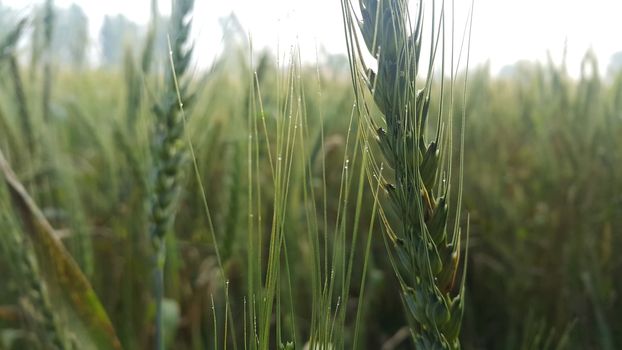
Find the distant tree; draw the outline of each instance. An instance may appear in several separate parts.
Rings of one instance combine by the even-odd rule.
[[[215,63],[213,67],[214,70],[226,70],[227,67],[243,67],[246,63],[247,55],[246,50],[248,47],[248,40],[243,27],[237,17],[234,13],[230,13],[229,15],[218,19],[222,34],[222,51],[218,59]]]
[[[0,38],[3,38],[11,29],[15,24],[17,22],[15,16],[14,12],[8,7],[4,5],[0,2]]]
[[[499,77],[505,79],[513,79],[522,81],[529,82],[535,72],[536,73],[538,70],[540,65],[538,62],[526,60],[523,59],[518,61],[513,64],[506,65],[501,68],[498,74]]]
[[[124,16],[119,14],[115,16],[105,16],[104,22],[100,31],[100,40],[102,64],[106,66],[111,66],[121,64],[123,59],[124,45],[130,45],[134,46],[139,43],[139,27],[133,22],[128,19]]]
[[[618,73],[618,72],[622,71],[622,51],[619,51],[612,55],[607,70],[607,74],[608,76],[612,76]]]
[[[68,10],[59,13],[56,29],[53,42],[60,45],[60,41],[67,40],[68,51],[66,51],[68,60],[78,67],[82,67],[85,62],[89,39],[88,26],[88,19],[82,8],[77,5],[72,4]]]
[[[74,4],[67,8],[62,8],[54,7],[54,16],[53,29],[51,43],[51,58],[55,64],[65,65],[74,68],[82,68],[86,62],[88,45],[89,43],[88,19],[82,8]],[[44,8],[40,7],[34,10],[33,28],[31,40],[31,65],[34,69],[38,64],[41,56],[44,43]]]
[[[349,64],[348,57],[343,54],[332,54],[328,52],[325,48],[321,48],[321,54],[325,65],[332,76],[332,78],[336,78],[338,76],[342,76],[345,74],[349,74]]]

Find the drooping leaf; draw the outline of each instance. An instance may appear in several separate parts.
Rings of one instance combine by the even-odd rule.
[[[81,349],[121,349],[121,345],[117,337],[114,329],[99,299],[87,279],[62,243],[50,224],[19,181],[0,151],[0,172],[2,173],[10,195],[10,202],[14,211],[20,218],[25,233],[32,242],[42,277],[47,286],[54,311],[58,313],[59,319],[70,337],[76,341],[76,345]]]

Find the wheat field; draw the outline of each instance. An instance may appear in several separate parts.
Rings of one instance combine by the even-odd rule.
[[[198,17],[192,0],[174,0],[170,17],[161,16],[153,0],[149,25],[139,34],[118,18],[107,25],[137,36],[110,46],[99,65],[89,64],[77,41],[86,39],[76,23],[77,12],[65,12],[49,0],[25,14],[0,9],[0,349],[509,349],[616,349],[622,346],[622,258],[616,251],[622,244],[622,69],[599,74],[599,58],[586,51],[579,76],[569,75],[566,61],[519,62],[506,74],[493,74],[490,65],[468,65],[471,16],[459,24],[452,21],[449,1],[412,1],[420,11],[408,12],[405,0],[341,0],[347,55],[334,60],[302,61],[296,45],[278,52],[257,49],[244,31],[225,37],[224,49],[207,70],[195,69],[192,31]],[[65,40],[64,50],[54,48]]]

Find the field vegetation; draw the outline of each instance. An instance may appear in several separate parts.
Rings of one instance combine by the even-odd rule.
[[[106,29],[125,28],[135,36],[131,45],[112,45],[100,67],[89,66],[79,45],[65,57],[54,50],[62,21],[50,0],[26,18],[0,11],[0,349],[418,349],[618,349],[622,344],[622,255],[616,253],[622,239],[622,70],[599,73],[596,55],[587,51],[578,77],[570,77],[565,62],[519,62],[496,76],[487,65],[467,67],[468,23],[451,23],[449,5],[445,17],[429,18],[438,30],[420,44],[411,41],[405,12],[374,8],[376,1],[344,2],[344,18],[350,58],[303,63],[296,47],[277,53],[255,49],[243,33],[227,33],[223,51],[207,71],[195,70],[191,56],[192,0],[175,0],[171,18],[162,18],[152,5],[152,22],[141,36],[128,24]],[[436,70],[416,69],[400,59],[400,47],[430,57],[436,41]],[[376,22],[399,27],[403,31],[374,31]],[[376,40],[398,43],[392,52],[375,46]],[[400,63],[405,74],[393,80],[390,70]],[[364,12],[365,25],[358,26],[350,14]],[[376,59],[367,71],[362,53]],[[71,42],[86,40],[78,30]],[[76,21],[82,18],[74,7]]]

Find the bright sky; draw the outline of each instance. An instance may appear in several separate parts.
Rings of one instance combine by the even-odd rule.
[[[472,63],[482,63],[490,60],[494,72],[521,59],[545,60],[548,49],[556,61],[560,62],[565,42],[568,46],[568,68],[574,76],[578,73],[582,56],[591,47],[596,53],[601,63],[601,71],[605,69],[613,52],[622,51],[622,19],[622,0],[592,0],[588,2],[575,0],[475,0],[475,16],[472,37],[471,53]],[[222,0],[216,1],[196,0],[194,30],[197,47],[195,51],[198,61],[208,62],[212,60],[220,44],[221,33],[218,19],[234,11],[247,31],[252,34],[255,47],[269,46],[275,48],[278,42],[282,51],[296,41],[301,47],[304,60],[314,60],[316,47],[323,46],[330,53],[343,53],[345,45],[339,0]],[[74,2],[81,6],[89,17],[91,36],[97,38],[104,15],[121,13],[137,23],[144,24],[148,22],[150,0],[55,0],[56,5],[65,7]],[[34,4],[43,0],[0,0],[4,4],[14,7],[27,14]],[[470,0],[456,0],[457,23],[464,23]],[[159,0],[161,12],[169,12],[170,4],[165,0]]]

